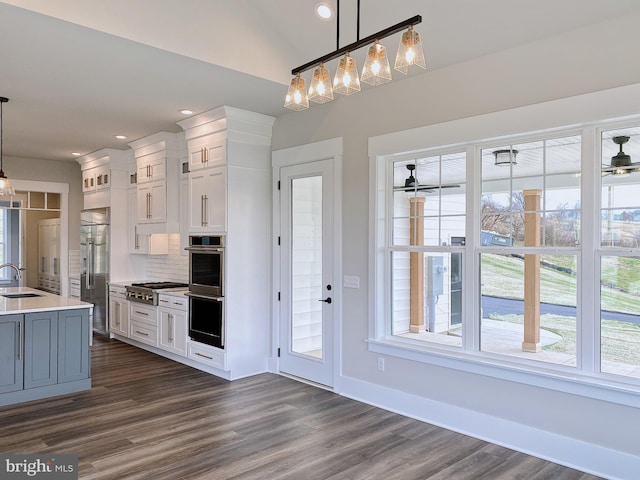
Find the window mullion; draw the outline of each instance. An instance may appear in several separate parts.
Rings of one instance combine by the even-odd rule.
[[[579,258],[578,299],[579,311],[578,309],[577,338],[578,368],[589,373],[599,371],[600,336],[599,331],[599,281],[600,275],[598,263],[596,240],[600,238],[599,231],[600,177],[599,146],[597,131],[595,127],[588,127],[583,130],[581,154],[582,158],[581,177],[581,236],[580,241],[582,253]]]
[[[464,274],[463,291],[465,291],[463,307],[463,349],[469,351],[480,351],[480,319],[481,315],[480,298],[480,264],[477,249],[479,245],[481,225],[481,209],[480,205],[481,191],[481,149],[473,145],[469,145],[466,149],[466,184],[467,188],[466,199],[466,210],[467,214],[466,221],[466,240],[464,260]]]

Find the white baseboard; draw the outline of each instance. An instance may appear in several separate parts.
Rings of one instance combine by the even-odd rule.
[[[454,406],[348,377],[340,377],[335,392],[346,397],[454,431],[578,470],[613,480],[636,480],[640,471],[640,457],[539,429],[526,425]]]

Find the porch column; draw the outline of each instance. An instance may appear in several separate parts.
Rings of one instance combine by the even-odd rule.
[[[424,252],[410,252],[410,333],[417,333],[425,331],[424,310]],[[424,197],[412,197],[409,199],[410,205],[410,245],[424,245]]]
[[[541,352],[540,335],[540,254],[524,254],[524,338],[522,344],[522,350],[528,352]],[[540,246],[541,223],[539,218],[541,190],[537,189],[523,190],[525,211],[524,218],[524,246]]]

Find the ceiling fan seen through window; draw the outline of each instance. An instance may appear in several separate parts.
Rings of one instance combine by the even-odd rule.
[[[412,164],[407,164],[406,167],[409,171],[409,177],[405,181],[404,186],[398,186],[394,187],[394,191],[417,192],[423,192],[432,193],[439,189],[450,188],[457,188],[461,186],[458,184],[448,184],[432,185],[420,184],[414,175],[414,170],[416,169],[416,165]]]

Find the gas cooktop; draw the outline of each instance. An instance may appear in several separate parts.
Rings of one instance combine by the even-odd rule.
[[[129,286],[126,286],[126,298],[132,301],[153,305],[158,305],[158,292],[167,289],[175,289],[188,287],[188,285],[184,283],[172,282],[166,281],[164,282],[145,282],[133,283]]]

